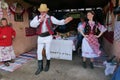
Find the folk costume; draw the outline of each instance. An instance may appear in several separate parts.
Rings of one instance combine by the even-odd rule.
[[[87,38],[83,38],[82,43],[82,57],[91,58],[99,57],[99,56],[101,53],[100,48],[99,50],[100,44],[99,46],[98,40],[95,35],[98,35],[96,33],[98,32],[95,32],[99,30],[97,30],[98,28],[101,32],[105,32],[106,30],[106,28],[102,25],[98,23],[97,25],[94,21],[91,22],[89,21],[85,23],[80,25],[78,29],[84,30],[86,35],[88,35],[88,37]]]
[[[38,46],[37,44],[37,54],[38,64],[38,68],[35,74],[36,75],[38,75],[43,69],[43,61],[42,52],[43,48],[45,48],[47,61],[45,68],[45,71],[48,71],[49,69],[51,56],[50,53],[50,47],[52,39],[53,39],[52,34],[54,34],[52,27],[52,24],[63,25],[65,24],[64,19],[63,20],[59,20],[52,16],[46,15],[44,21],[41,21],[41,15],[37,16],[36,15],[30,23],[30,26],[34,28],[37,28],[38,39],[37,42]],[[48,11],[49,9],[46,4],[42,4],[41,4],[39,9],[38,7],[38,11],[42,12],[43,11]]]

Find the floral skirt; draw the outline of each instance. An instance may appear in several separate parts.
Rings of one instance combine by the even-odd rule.
[[[0,62],[5,61],[12,60],[10,59],[15,59],[15,54],[12,46],[5,46],[7,47],[0,46]]]

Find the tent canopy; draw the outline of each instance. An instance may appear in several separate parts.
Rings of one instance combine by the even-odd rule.
[[[46,3],[50,9],[50,10],[65,9],[75,9],[86,8],[90,8],[103,7],[111,0],[24,0],[24,1],[29,3],[33,5],[38,5],[38,6],[42,3]]]

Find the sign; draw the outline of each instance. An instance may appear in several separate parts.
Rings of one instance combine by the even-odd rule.
[[[72,60],[72,53],[73,41],[71,40],[53,40],[51,44],[51,50],[50,48],[51,52],[50,50],[51,54],[51,58],[60,59],[68,60]]]

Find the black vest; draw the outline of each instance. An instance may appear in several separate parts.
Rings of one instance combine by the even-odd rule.
[[[100,33],[100,32],[97,26],[98,26],[98,22],[95,22],[95,26],[94,24],[92,31],[90,26],[87,20],[84,31],[86,35],[92,34],[97,35]]]

